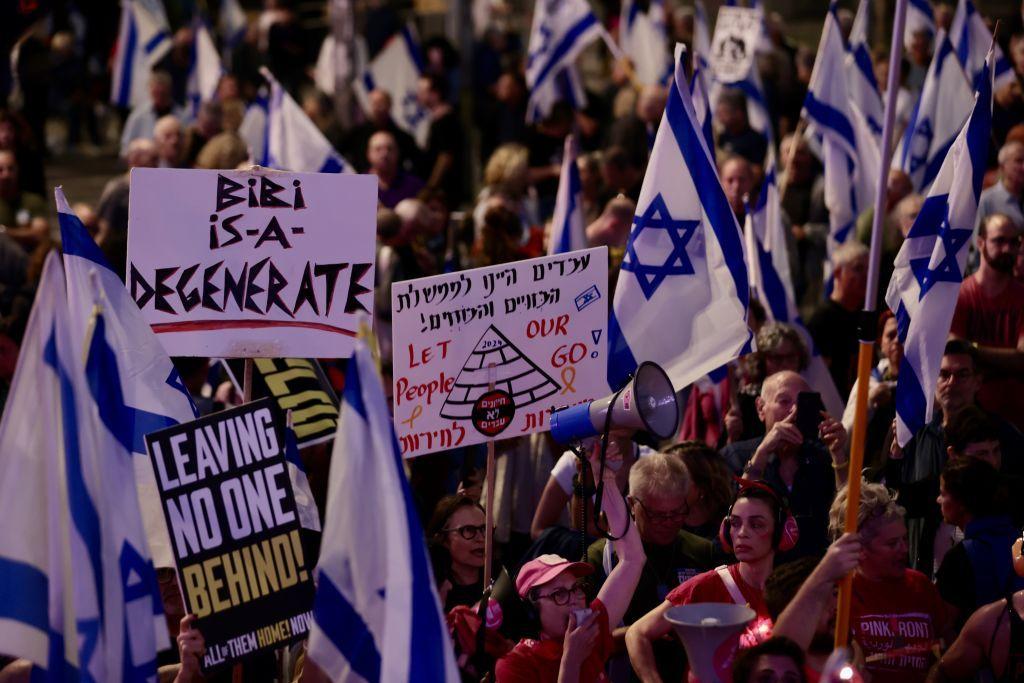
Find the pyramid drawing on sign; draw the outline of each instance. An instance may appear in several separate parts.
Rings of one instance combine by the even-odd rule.
[[[492,363],[495,367],[495,389],[505,391],[512,396],[516,410],[537,402],[556,393],[560,387],[557,382],[529,359],[491,324],[481,337],[467,359],[441,409],[441,417],[454,420],[471,419],[474,402],[489,389],[488,368]]]

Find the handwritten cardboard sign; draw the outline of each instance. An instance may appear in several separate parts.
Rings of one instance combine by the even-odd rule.
[[[228,357],[344,357],[351,354],[359,312],[371,312],[375,262],[376,180],[373,176],[283,173],[261,169],[254,171],[220,171],[136,168],[131,171],[127,283],[132,296],[170,355]]]
[[[196,625],[205,638],[204,670],[233,662],[253,653],[286,645],[304,637],[309,630],[314,589],[311,574],[315,559],[306,557],[300,538],[300,522],[285,460],[283,434],[269,398],[146,435],[147,449],[153,463],[174,552],[181,591],[187,613],[198,615]]]
[[[392,291],[395,426],[403,454],[408,457],[483,442],[491,438],[519,436],[548,429],[551,409],[597,399],[609,392],[606,379],[607,279],[607,249],[597,248],[394,284]]]
[[[722,6],[719,11],[711,46],[710,61],[716,80],[723,83],[733,83],[745,80],[750,74],[758,42],[762,32],[763,12],[758,8],[750,8],[731,6]]]

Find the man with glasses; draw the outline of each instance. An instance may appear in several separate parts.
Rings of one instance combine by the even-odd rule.
[[[629,471],[629,493],[627,501],[641,538],[647,559],[638,584],[621,625],[612,625],[616,651],[622,654],[622,660],[612,659],[612,667],[622,666],[625,672],[630,670],[625,652],[625,634],[628,626],[659,605],[670,591],[687,580],[714,567],[716,563],[711,541],[681,529],[689,512],[686,502],[691,483],[687,469],[677,454],[654,453],[637,461]],[[596,589],[601,587],[618,560],[607,540],[601,539],[590,546],[586,559],[595,570],[592,580]],[[677,647],[665,642],[663,651],[655,653],[663,680],[680,680],[683,670]]]
[[[980,259],[978,271],[965,279],[961,287],[951,328],[951,336],[970,341],[978,347],[981,364],[989,371],[978,392],[978,403],[984,408],[1011,422],[1019,429],[1024,429],[1024,339],[1024,286],[1014,278],[1013,271],[1021,246],[1021,226],[1008,216],[993,213],[980,223],[977,242]]]

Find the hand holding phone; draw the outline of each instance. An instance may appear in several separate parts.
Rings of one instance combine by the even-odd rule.
[[[797,399],[797,411],[795,419],[795,423],[805,441],[817,440],[819,436],[819,427],[823,419],[822,413],[825,409],[819,392],[799,392]]]

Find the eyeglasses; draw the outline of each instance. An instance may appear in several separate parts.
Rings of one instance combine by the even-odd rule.
[[[577,582],[570,588],[559,588],[546,595],[540,595],[536,596],[536,600],[545,599],[550,599],[556,606],[565,606],[571,601],[573,597],[585,597],[585,585],[581,582]]]
[[[956,371],[942,370],[940,368],[939,376],[939,380],[948,382],[952,379],[955,379],[959,382],[966,381],[973,375],[972,371],[964,369]]]
[[[674,522],[683,522],[689,513],[689,507],[685,504],[681,507],[669,512],[654,512],[648,509],[641,499],[634,497],[633,499],[638,503],[643,510],[646,517],[655,523]]]
[[[440,531],[447,533],[458,533],[464,540],[472,540],[479,535],[484,535],[486,531],[486,527],[485,523],[480,525],[467,525],[451,528],[444,528]]]

